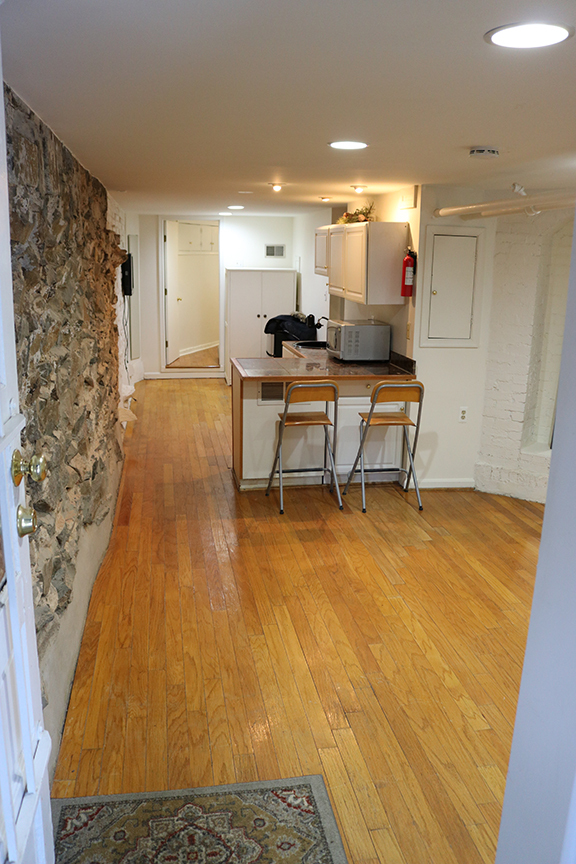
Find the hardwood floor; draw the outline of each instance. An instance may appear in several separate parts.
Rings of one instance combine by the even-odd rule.
[[[220,364],[219,357],[219,346],[210,348],[183,355],[168,365],[167,368],[207,368],[214,367],[218,368]]]
[[[237,493],[231,478],[229,388],[220,380],[147,381],[137,386],[136,421],[126,434],[126,458],[112,541],[94,587],[52,792],[55,797],[171,789],[319,773],[324,774],[351,864],[493,864],[530,608],[543,506],[469,491],[423,491],[424,512],[418,513],[415,496],[390,487],[368,488],[368,514],[361,514],[359,489],[351,490],[341,513],[326,488],[286,489],[285,516],[278,514],[277,493]]]

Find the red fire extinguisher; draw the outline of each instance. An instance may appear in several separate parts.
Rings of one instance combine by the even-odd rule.
[[[414,278],[415,274],[417,255],[413,250],[408,249],[403,261],[401,297],[411,297],[413,293]]]

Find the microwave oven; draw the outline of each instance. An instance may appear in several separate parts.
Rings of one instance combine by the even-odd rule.
[[[327,352],[331,357],[346,361],[390,361],[390,325],[374,320],[360,320],[351,322],[336,320],[329,320],[327,326]]]

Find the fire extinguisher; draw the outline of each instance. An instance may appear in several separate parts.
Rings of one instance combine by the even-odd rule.
[[[409,248],[403,260],[403,262],[401,296],[406,297],[411,297],[413,293],[414,278],[416,267],[417,253]]]

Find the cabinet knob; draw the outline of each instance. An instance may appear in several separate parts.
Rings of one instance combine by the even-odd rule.
[[[437,295],[437,291],[435,290],[433,290],[432,293],[433,295]]]
[[[263,318],[265,318],[266,320],[267,316],[266,313],[265,315],[264,313]]]
[[[260,314],[257,314],[257,318],[260,318]]]

